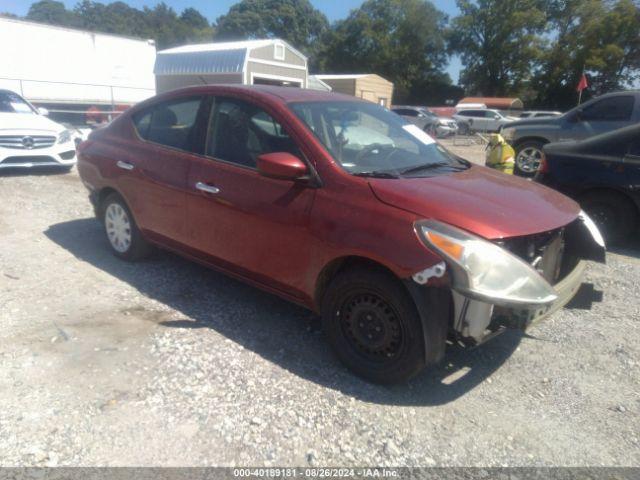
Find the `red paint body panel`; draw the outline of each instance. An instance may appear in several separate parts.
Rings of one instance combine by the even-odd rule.
[[[121,115],[107,127],[93,133],[89,141],[80,150],[78,168],[83,181],[93,190],[114,189],[123,195],[144,235],[154,242],[311,308],[316,308],[315,294],[319,277],[325,268],[337,259],[354,256],[364,257],[385,266],[401,279],[441,261],[420,242],[413,229],[414,221],[425,218],[436,218],[488,238],[516,236],[557,228],[574,220],[579,210],[576,203],[551,190],[476,166],[464,172],[427,178],[405,179],[374,179],[351,176],[339,167],[314,135],[290,110],[286,103],[300,101],[359,101],[353,97],[294,88],[231,86],[202,86],[170,92],[141,103]],[[160,101],[195,94],[234,97],[256,104],[282,124],[301,151],[310,170],[315,169],[320,184],[267,178],[256,170],[146,142],[137,137],[130,115]],[[197,181],[220,189],[219,194],[206,193],[195,188]],[[120,160],[136,166],[132,171],[122,170],[115,165]]]
[[[569,223],[575,219],[580,209],[574,201],[551,189],[512,175],[507,175],[485,167],[474,166],[462,172],[428,178],[415,178],[396,181],[371,179],[372,190],[381,201],[415,213],[423,218],[433,218],[467,230],[485,238],[492,239],[521,236],[556,229]]]

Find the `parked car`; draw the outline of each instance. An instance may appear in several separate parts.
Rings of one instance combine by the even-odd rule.
[[[597,231],[575,201],[541,185],[476,166],[450,153],[416,126],[377,104],[334,93],[268,86],[200,86],[169,92],[136,105],[102,129],[94,131],[80,147],[78,168],[114,255],[127,260],[142,258],[153,244],[179,253],[320,313],[326,335],[340,359],[356,373],[374,382],[402,382],[443,357],[448,334],[475,345],[503,326],[520,328],[566,304],[580,285],[584,258],[603,259]]]
[[[462,109],[452,116],[458,124],[460,132],[468,134],[473,131],[492,132],[498,132],[502,126],[518,119],[517,118],[503,115],[500,111],[491,109]]]
[[[614,130],[636,123],[640,121],[640,91],[628,91],[607,94],[591,100],[571,110],[559,117],[553,118],[527,119],[504,126],[501,132],[503,136],[516,150],[516,163],[515,172],[522,176],[532,177],[538,169],[542,156],[542,148],[546,143],[584,139],[602,133]]]
[[[592,137],[586,140],[548,144],[543,147],[545,156],[536,179],[542,183],[558,190],[578,200],[594,221],[608,241],[615,242],[626,239],[638,228],[640,216],[640,124],[631,126]]]
[[[63,126],[52,121],[45,116],[46,110],[36,108],[18,94],[8,90],[0,90],[0,169],[13,168],[26,168],[38,166],[55,166],[64,169],[71,169],[76,162],[75,145],[72,136],[72,132]]]
[[[556,111],[523,111],[518,118],[521,119],[542,118],[543,117],[558,117],[562,115],[562,112]]]
[[[450,118],[441,117],[435,114],[424,107],[408,106],[393,106],[391,110],[436,138],[443,138],[453,135],[457,132],[458,128],[456,121]]]

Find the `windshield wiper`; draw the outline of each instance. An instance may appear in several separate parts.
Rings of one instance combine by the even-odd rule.
[[[352,175],[357,176],[363,177],[382,178],[400,178],[396,174],[386,171],[367,171],[363,172],[360,172],[352,173]]]
[[[435,163],[431,163],[419,165],[407,168],[398,172],[402,175],[418,172],[420,171],[433,169],[443,167],[448,167],[452,169],[457,170],[461,169],[461,167],[444,162],[437,162]]]

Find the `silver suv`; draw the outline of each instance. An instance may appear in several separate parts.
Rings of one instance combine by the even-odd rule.
[[[455,120],[438,116],[426,108],[417,106],[392,106],[391,110],[417,126],[434,137],[440,138],[450,136],[457,133],[458,127]]]
[[[492,132],[498,131],[503,125],[517,120],[517,117],[505,116],[500,111],[491,109],[462,109],[457,111],[453,116],[459,126],[461,133],[470,133],[471,131]]]
[[[542,156],[542,148],[546,143],[573,140],[579,140],[636,123],[640,121],[640,91],[626,91],[607,94],[591,100],[569,111],[561,116],[553,118],[535,118],[514,122],[504,126],[501,131],[502,135],[516,149],[516,161],[515,172],[522,176],[533,176],[538,169]]]

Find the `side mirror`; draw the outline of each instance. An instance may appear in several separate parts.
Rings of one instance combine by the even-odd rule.
[[[37,110],[40,115],[44,116],[48,116],[49,114],[49,110],[43,107],[38,107]]]
[[[285,180],[295,180],[305,178],[309,173],[307,165],[297,157],[287,152],[274,152],[258,156],[257,161],[257,169],[260,174],[266,177]]]

